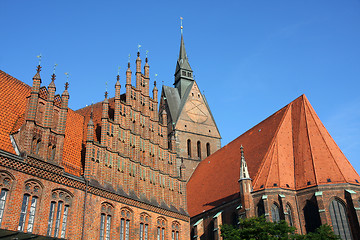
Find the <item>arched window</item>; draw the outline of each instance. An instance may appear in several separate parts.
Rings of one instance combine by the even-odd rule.
[[[197,150],[198,158],[201,159],[201,143],[199,140],[197,143]]]
[[[317,228],[321,226],[321,221],[319,213],[319,209],[315,201],[313,200],[307,200],[305,207],[303,208],[305,221],[305,226],[307,233],[312,232],[314,232]]]
[[[47,236],[52,236],[58,238],[65,238],[66,234],[67,224],[67,220],[70,206],[71,206],[72,196],[67,192],[59,189],[57,190],[52,191],[49,216],[48,223]]]
[[[293,220],[293,216],[291,207],[288,203],[286,206],[286,219],[289,225],[289,226],[293,226],[294,225]]]
[[[333,228],[335,234],[340,236],[342,240],[343,239],[352,239],[350,231],[350,228],[348,220],[346,214],[346,210],[345,205],[341,202],[336,199],[331,202],[329,209]]]
[[[173,222],[172,225],[172,240],[179,240],[180,224],[177,222]]]
[[[10,175],[4,172],[1,172],[0,175],[0,189],[1,187],[0,196],[0,227],[3,218],[6,204],[7,197],[12,185],[13,179]]]
[[[265,211],[264,204],[263,200],[261,199],[257,205],[257,216],[259,217],[265,215]]]
[[[122,209],[121,212],[120,232],[120,240],[129,240],[130,238],[130,224],[131,212],[127,209]]]
[[[140,215],[140,240],[148,240],[148,236],[149,226],[150,219],[149,215],[148,215],[144,213]]]
[[[108,203],[103,203],[101,207],[101,211],[100,228],[100,240],[110,240],[111,232],[111,221],[113,214],[113,206]]]
[[[187,147],[188,157],[191,157],[191,141],[189,138],[187,141]]]
[[[274,203],[271,208],[272,221],[275,222],[279,222],[280,220],[280,211],[278,205]]]
[[[211,152],[210,151],[210,143],[208,143],[206,144],[207,156],[210,156]]]
[[[38,139],[36,143],[36,147],[35,152],[36,155],[39,155],[39,153],[41,145],[41,139]]]
[[[41,188],[39,183],[35,181],[29,181],[25,183],[25,189],[23,197],[22,205],[20,215],[19,223],[18,227],[18,231],[28,232],[32,232],[33,230],[35,220],[35,216],[37,207],[37,203],[41,193],[42,188]],[[27,222],[27,226],[25,226],[26,224],[25,223]]]
[[[166,220],[162,218],[158,218],[157,221],[157,238],[155,239],[160,240],[164,240],[165,238],[165,232],[166,224]]]

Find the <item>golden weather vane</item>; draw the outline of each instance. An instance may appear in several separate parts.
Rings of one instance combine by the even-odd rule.
[[[37,57],[39,60],[39,65],[38,63],[39,67],[41,64],[41,56],[42,58],[41,52]]]
[[[181,27],[181,35],[183,32],[183,17],[180,17]]]
[[[53,70],[53,74],[55,74],[55,71],[58,64],[55,63],[54,66]]]
[[[138,46],[138,52],[140,52],[141,45],[139,43]]]
[[[118,74],[116,75],[119,75],[120,71],[120,66],[118,66]]]
[[[146,50],[146,59],[148,56],[148,52],[150,51]]]

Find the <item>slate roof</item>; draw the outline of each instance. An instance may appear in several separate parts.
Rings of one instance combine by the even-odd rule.
[[[280,187],[285,189],[298,190],[317,185],[341,183],[351,183],[359,185],[360,177],[336,144],[322,123],[306,97],[303,95],[298,98],[246,132],[201,162],[198,166],[187,184],[188,210],[191,217],[239,197],[239,187],[238,180],[240,176],[240,146],[243,145],[245,157],[250,175],[253,181],[253,191]]]
[[[24,116],[27,102],[27,97],[30,96],[31,87],[6,73],[0,70],[0,145],[0,149],[4,150],[4,151],[15,154],[15,152],[10,140],[10,134],[18,131],[20,127],[24,124],[25,120]],[[64,150],[63,154],[64,168],[66,172],[79,176],[80,176],[82,171],[81,156],[83,132],[84,117],[74,112],[73,110],[69,109],[68,113],[65,133]]]

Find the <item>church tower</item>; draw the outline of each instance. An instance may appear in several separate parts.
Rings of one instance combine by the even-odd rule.
[[[202,94],[194,78],[193,72],[186,53],[183,35],[183,28],[181,25],[181,37],[179,57],[176,64],[174,87],[163,86],[161,95],[159,113],[166,111],[167,115],[167,119],[169,147],[177,153],[177,162],[178,170],[183,172],[183,177],[188,181],[194,171],[199,163],[208,156],[221,148],[221,137],[210,109],[204,94]]]

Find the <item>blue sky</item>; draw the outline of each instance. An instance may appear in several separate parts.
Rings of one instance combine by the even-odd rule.
[[[56,84],[57,92],[61,93],[66,79],[65,72],[70,73],[70,108],[75,109],[103,100],[106,81],[111,98],[114,96],[114,86],[119,65],[122,85],[124,85],[125,73],[129,53],[133,67],[138,44],[142,44],[141,57],[145,59],[145,50],[149,51],[150,73],[153,81],[156,72],[158,84],[173,85],[176,60],[178,56],[180,39],[179,17],[184,17],[184,37],[189,60],[200,89],[204,91],[223,138],[223,146],[304,93],[307,97],[327,129],[359,174],[360,171],[360,83],[360,0],[338,1],[327,0],[309,1],[268,0],[228,1],[59,1],[23,1],[1,0],[0,29],[0,69],[30,85],[35,71],[38,53],[42,53],[42,78],[44,86],[49,84],[54,63],[58,63]]]

